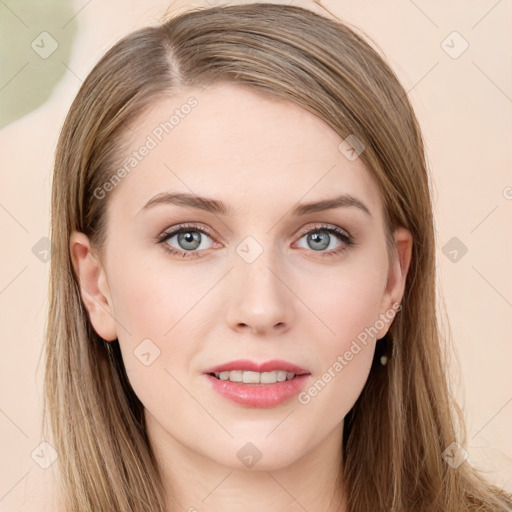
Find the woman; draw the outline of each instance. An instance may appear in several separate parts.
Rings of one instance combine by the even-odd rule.
[[[295,510],[356,512],[381,511],[511,511],[511,497],[485,482],[465,460],[463,428],[446,380],[435,304],[435,245],[427,168],[420,129],[406,94],[390,68],[370,45],[345,25],[296,6],[253,4],[191,11],[126,36],[106,54],[86,79],[67,116],[57,147],[52,199],[52,243],[45,399],[45,415],[59,459],[62,511]]]

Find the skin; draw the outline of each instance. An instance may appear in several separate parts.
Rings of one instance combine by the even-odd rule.
[[[320,119],[292,103],[259,94],[241,85],[215,84],[203,90],[191,89],[155,104],[132,129],[132,149],[139,148],[156,127],[193,94],[199,103],[109,194],[107,242],[101,254],[93,251],[85,234],[74,232],[70,240],[70,250],[90,319],[97,333],[107,341],[118,339],[130,381],[145,408],[148,433],[163,473],[170,506],[199,511],[272,510],[346,510],[346,496],[340,488],[331,499],[337,468],[342,464],[341,443],[344,417],[356,401],[368,377],[376,341],[384,336],[392,322],[388,322],[308,404],[300,404],[296,397],[270,409],[247,408],[229,401],[211,389],[203,371],[214,365],[240,358],[253,360],[284,359],[311,371],[308,386],[318,380],[351,345],[358,335],[401,300],[411,255],[412,237],[404,227],[395,232],[396,248],[392,261],[387,258],[381,195],[360,157],[351,162],[337,147],[343,139]],[[162,192],[185,192],[222,200],[234,210],[230,216],[169,204],[140,211],[149,199]],[[175,236],[160,244],[151,240],[180,223],[193,223],[214,235],[192,232],[202,238],[198,258],[186,258],[164,252],[165,243],[185,253],[192,246]],[[294,218],[288,213],[296,204],[329,198],[341,193],[353,194],[369,208],[371,216],[356,207],[344,207]],[[324,224],[347,231],[357,243],[351,247],[331,234],[327,248],[303,234]],[[264,251],[250,264],[235,251],[247,236],[252,236]],[[148,367],[133,352],[148,337],[161,353]],[[249,441],[261,452],[261,460],[247,468],[236,455]],[[343,251],[330,257],[324,253],[344,247]]]

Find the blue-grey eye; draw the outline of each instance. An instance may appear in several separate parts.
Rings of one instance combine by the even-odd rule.
[[[171,232],[165,235],[165,237],[161,241],[176,250],[181,250],[186,252],[195,251],[199,249],[206,249],[212,246],[204,246],[204,243],[209,239],[211,240],[210,236],[202,230],[195,228],[184,228],[182,227]],[[177,236],[177,241],[178,247],[172,244],[171,240]]]
[[[201,240],[201,236],[198,232],[190,231],[190,230],[185,232],[179,233],[177,238],[178,242],[183,249],[188,250],[194,250],[198,248],[200,244]]]
[[[311,249],[318,252],[318,251],[325,252],[336,251],[340,245],[350,245],[350,238],[347,234],[332,228],[316,228],[305,233],[299,241],[306,238],[307,245],[306,249]],[[338,245],[335,245],[337,241]]]
[[[312,249],[317,250],[322,250],[326,249],[329,245],[331,237],[328,233],[324,232],[317,232],[315,233],[311,233],[307,235],[307,239],[309,244]]]

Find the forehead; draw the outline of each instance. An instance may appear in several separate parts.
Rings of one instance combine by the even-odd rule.
[[[152,196],[165,192],[181,192],[219,199],[228,204],[234,212],[263,211],[347,193],[363,199],[379,217],[381,205],[378,189],[361,159],[349,160],[340,149],[343,139],[320,118],[291,102],[254,91],[245,86],[226,83],[209,85],[206,89],[191,88],[156,103],[138,119],[136,125],[131,127],[128,147],[121,160],[125,170],[112,198],[123,211],[123,215],[133,217]]]

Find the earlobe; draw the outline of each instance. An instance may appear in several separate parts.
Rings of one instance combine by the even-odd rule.
[[[82,300],[89,314],[90,320],[94,329],[100,337],[108,341],[116,340],[117,336],[116,322],[105,271],[99,259],[92,249],[88,237],[83,233],[75,231],[71,234],[69,248],[74,270],[80,284],[80,289]]]

